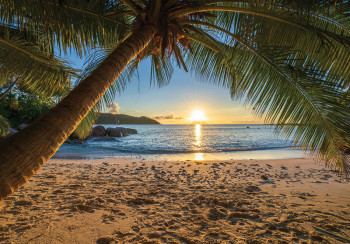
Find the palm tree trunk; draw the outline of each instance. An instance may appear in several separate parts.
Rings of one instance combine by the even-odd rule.
[[[68,95],[52,109],[26,128],[1,142],[0,147],[0,201],[11,194],[32,177],[43,165],[49,159],[50,159],[67,138],[76,128],[82,120],[111,85],[127,65],[149,42],[153,37],[156,30],[153,26],[148,25],[143,27],[129,37],[119,45],[115,49],[101,64]]]

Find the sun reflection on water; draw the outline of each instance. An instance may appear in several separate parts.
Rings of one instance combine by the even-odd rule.
[[[201,124],[196,124],[194,128],[194,134],[195,138],[194,139],[194,143],[193,143],[196,150],[200,149],[201,148],[202,132]],[[204,153],[201,153],[199,152],[194,154],[194,160],[204,160]]]
[[[202,134],[201,130],[201,126],[200,124],[196,124],[195,127],[195,140],[194,144],[196,147],[200,147],[201,145],[201,138]]]

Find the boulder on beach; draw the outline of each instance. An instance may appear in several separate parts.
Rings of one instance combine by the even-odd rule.
[[[122,127],[115,127],[115,129],[120,131],[122,134],[122,136],[127,136],[128,134],[128,132],[126,128]]]
[[[123,136],[122,132],[118,129],[116,128],[112,128],[110,127],[106,129],[106,134],[111,137],[121,137]]]
[[[97,126],[93,128],[92,127],[92,131],[91,135],[95,137],[99,137],[104,136],[106,135],[106,131],[104,127],[102,126]]]
[[[129,128],[119,127],[114,127],[116,128],[110,127],[109,126],[106,130],[103,126],[97,126],[92,129],[91,137],[103,137],[107,135],[107,136],[112,137],[124,137],[129,135],[127,134],[137,134],[137,130]]]
[[[73,132],[69,137],[68,139],[71,140],[80,140],[80,139],[77,134]]]
[[[128,134],[137,134],[137,130],[136,129],[126,128]]]

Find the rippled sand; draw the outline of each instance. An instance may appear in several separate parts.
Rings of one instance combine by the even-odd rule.
[[[152,162],[140,161],[134,162],[130,159],[115,159],[91,161],[61,160],[50,160],[31,181],[9,198],[0,203],[0,243],[237,243],[292,243],[345,243],[350,241],[350,181],[342,179],[315,163],[310,159],[231,161],[205,161]]]

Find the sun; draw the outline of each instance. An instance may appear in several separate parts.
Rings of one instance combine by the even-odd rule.
[[[192,122],[203,122],[207,120],[207,118],[205,116],[203,111],[201,110],[195,110],[194,112],[193,110],[191,117],[188,119]]]

